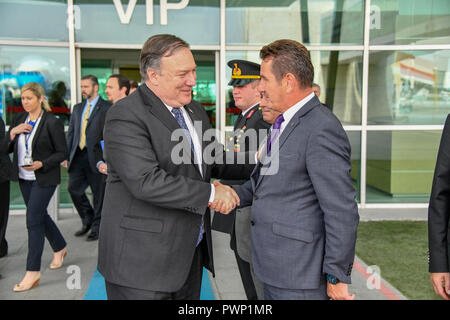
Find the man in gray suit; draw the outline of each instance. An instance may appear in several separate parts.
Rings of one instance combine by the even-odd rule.
[[[272,127],[270,135],[258,155],[258,162],[248,182],[240,186],[234,186],[241,200],[241,206],[252,204],[252,255],[255,274],[264,284],[264,299],[354,299],[354,295],[349,295],[348,288],[355,253],[356,233],[359,220],[354,190],[350,176],[350,146],[348,138],[339,121],[316,97],[311,88],[314,76],[314,71],[307,49],[298,42],[291,40],[278,40],[261,49],[261,79],[258,89],[266,98],[270,107],[280,113]]]
[[[215,186],[209,182],[212,176],[233,179],[241,179],[251,173],[247,166],[238,166],[243,172],[226,165],[217,165],[206,158],[207,141],[201,137],[211,127],[208,116],[202,105],[192,100],[192,91],[196,78],[196,65],[188,43],[172,35],[156,35],[149,38],[144,45],[140,57],[140,70],[144,83],[132,94],[120,100],[110,108],[107,114],[104,132],[104,142],[108,173],[100,231],[98,269],[105,278],[108,299],[200,299],[203,265],[214,273],[211,237],[209,203],[215,203],[229,213],[240,201],[230,186]],[[187,161],[179,162],[177,150],[180,136],[187,147],[183,149],[188,155]],[[219,158],[224,154],[223,148],[211,148],[218,152],[213,156]]]

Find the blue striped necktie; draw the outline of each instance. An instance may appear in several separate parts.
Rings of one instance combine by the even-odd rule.
[[[194,146],[191,135],[188,128],[181,111],[181,108],[172,108],[171,112],[174,114],[175,118],[182,129],[184,130],[185,134],[189,140],[192,152],[193,152],[195,158],[195,153]],[[197,246],[201,241],[203,237],[204,229],[204,221],[202,216],[202,218],[200,227],[200,231],[196,245]]]

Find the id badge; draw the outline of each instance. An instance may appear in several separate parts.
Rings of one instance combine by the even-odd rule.
[[[33,162],[33,160],[31,156],[27,154],[27,155],[24,156],[23,162],[23,166],[30,166]]]

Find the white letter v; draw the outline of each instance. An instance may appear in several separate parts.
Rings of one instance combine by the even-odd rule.
[[[121,0],[113,0],[115,7],[120,19],[121,24],[129,24],[133,12],[137,2],[137,0],[130,0],[125,14],[124,12],[122,2]]]

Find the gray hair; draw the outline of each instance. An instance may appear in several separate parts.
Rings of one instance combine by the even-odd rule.
[[[147,80],[147,70],[150,68],[159,71],[161,66],[161,58],[170,56],[177,50],[181,48],[189,48],[189,44],[183,40],[173,35],[167,34],[160,34],[151,37],[145,42],[141,51],[140,58],[140,73],[143,81]]]

